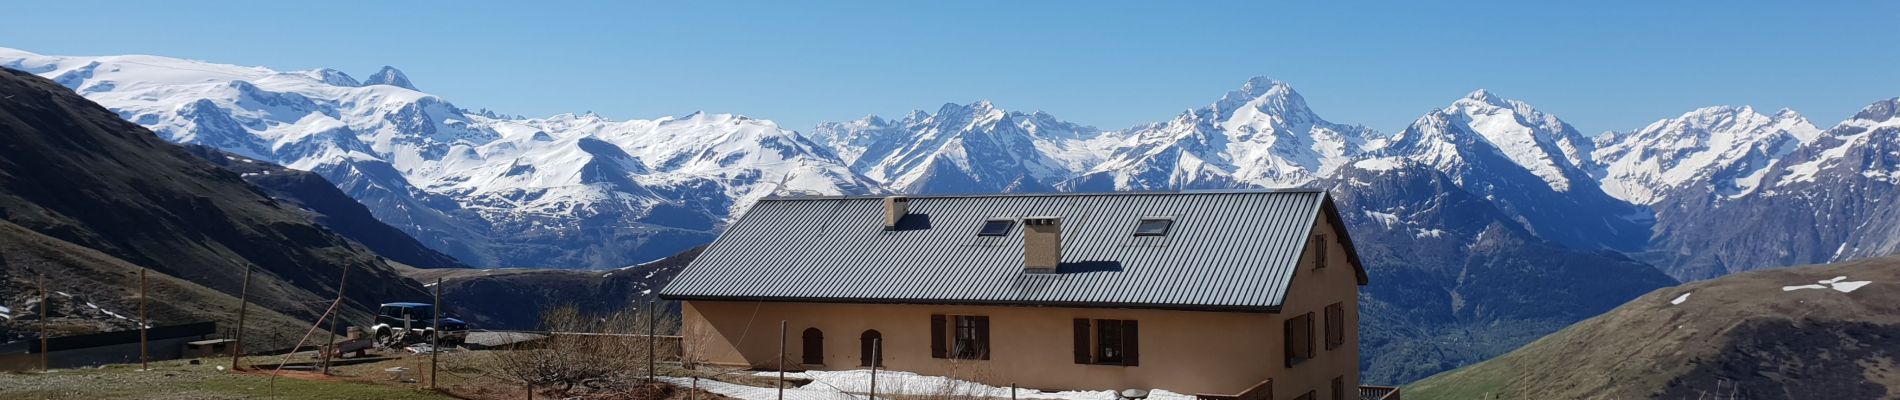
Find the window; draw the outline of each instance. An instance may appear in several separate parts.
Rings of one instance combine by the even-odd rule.
[[[814,327],[804,330],[802,336],[803,341],[802,356],[801,363],[809,365],[823,365],[823,342],[822,331]]]
[[[1295,400],[1315,400],[1316,393],[1313,391],[1309,391],[1295,398]]]
[[[1345,312],[1341,303],[1333,303],[1325,308],[1326,327],[1325,346],[1326,350],[1332,350],[1344,346],[1345,326]]]
[[[1327,265],[1326,255],[1328,254],[1326,235],[1313,235],[1309,240],[1309,250],[1312,255],[1315,269],[1324,269]]]
[[[978,335],[978,319],[983,317],[965,316],[956,316],[953,349],[955,358],[964,359],[977,359],[980,355],[982,348]]]
[[[989,322],[986,316],[947,315],[932,315],[932,358],[978,359],[983,360],[989,359]]]
[[[1311,312],[1293,317],[1285,321],[1285,343],[1286,365],[1291,367],[1314,357],[1312,326],[1313,314]]]
[[[1007,236],[1014,224],[1014,221],[1005,219],[995,219],[985,221],[978,233],[979,236]]]
[[[1075,363],[1082,364],[1136,366],[1139,362],[1139,335],[1138,322],[1134,320],[1082,319],[1074,319],[1075,331]]]
[[[1165,236],[1171,228],[1174,221],[1172,217],[1144,217],[1139,220],[1134,235],[1137,236]]]
[[[883,366],[882,361],[883,352],[882,348],[881,333],[875,330],[867,330],[860,335],[861,346],[860,361],[859,366],[863,366],[867,367],[872,366],[874,361],[877,366]]]
[[[1332,381],[1332,400],[1344,400],[1346,399],[1344,378],[1343,377],[1335,377]]]

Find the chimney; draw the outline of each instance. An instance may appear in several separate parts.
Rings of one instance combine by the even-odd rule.
[[[904,216],[908,214],[908,198],[903,196],[889,196],[884,198],[883,202],[884,214],[884,230],[890,230],[895,229]]]
[[[1024,228],[1024,267],[1026,272],[1035,272],[1050,273],[1055,272],[1061,258],[1061,221],[1059,217],[1024,217],[1023,222]]]

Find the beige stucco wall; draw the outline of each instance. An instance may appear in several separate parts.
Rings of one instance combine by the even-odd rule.
[[[1334,377],[1345,376],[1347,387],[1356,389],[1358,378],[1356,278],[1341,247],[1334,245],[1329,260],[1334,266],[1318,270],[1302,266],[1284,304],[1284,314],[1130,309],[884,304],[688,301],[683,306],[685,349],[689,357],[714,364],[774,366],[778,356],[778,324],[785,320],[788,368],[836,370],[860,369],[859,338],[863,331],[876,328],[883,336],[885,368],[974,380],[1000,386],[1012,383],[1029,388],[1062,390],[1093,389],[1157,388],[1184,393],[1235,394],[1267,378],[1274,378],[1274,398],[1290,399],[1311,389],[1321,398],[1330,398],[1330,382]],[[1132,367],[1074,364],[1072,319],[1137,319],[1140,323],[1140,365]],[[988,360],[951,360],[930,358],[931,314],[989,316],[992,359]],[[1282,315],[1295,315],[1314,312],[1316,358],[1289,369],[1283,365]],[[1348,314],[1346,346],[1329,351],[1324,348],[1324,306],[1343,302]],[[803,355],[801,332],[812,326],[823,331],[824,365],[798,365]],[[1321,222],[1322,233],[1332,228]]]

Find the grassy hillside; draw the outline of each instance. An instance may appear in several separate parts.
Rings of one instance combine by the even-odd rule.
[[[36,233],[8,222],[0,221],[0,307],[10,308],[9,318],[0,318],[0,342],[37,337],[39,315],[37,283],[40,273],[45,273],[48,295],[49,329],[56,336],[136,329],[138,277],[140,267],[100,252]],[[217,321],[222,329],[233,329],[239,299],[200,285],[156,272],[147,272],[147,291],[151,299],[146,305],[151,325],[160,326],[205,321]],[[247,314],[247,337],[253,349],[275,349],[292,345],[308,328],[308,323],[262,307],[252,307]]]
[[[1900,256],[1843,263],[1756,271],[1656,290],[1600,316],[1585,320],[1493,360],[1422,379],[1405,389],[1407,399],[1485,399],[1552,398],[1575,399],[1686,399],[1719,398],[1772,399],[1889,399],[1900,397]]]

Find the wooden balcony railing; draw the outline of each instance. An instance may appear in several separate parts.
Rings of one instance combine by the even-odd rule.
[[[1196,394],[1197,400],[1272,400],[1272,379],[1267,379],[1237,394]]]
[[[1372,386],[1361,386],[1359,389],[1359,400],[1401,400],[1400,390],[1396,387]]]

